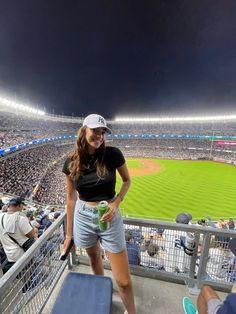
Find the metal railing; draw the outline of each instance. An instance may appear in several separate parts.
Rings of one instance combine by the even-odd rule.
[[[236,237],[236,231],[222,230],[214,228],[165,222],[124,218],[124,227],[132,236],[132,242],[137,244],[139,260],[139,265],[130,265],[132,274],[145,277],[174,282],[185,283],[193,293],[197,293],[198,289],[205,283],[209,284],[217,289],[230,290],[234,281],[236,282],[236,271],[232,262],[234,258],[228,247],[229,238]],[[79,263],[88,265],[89,261],[85,251],[79,248],[64,262],[59,260],[61,250],[64,237],[64,228],[66,215],[64,212],[34,244],[10,270],[0,279],[0,313],[5,314],[14,313],[41,313],[65,267],[74,265]],[[187,233],[194,234],[194,250],[191,256],[184,252],[184,243]],[[110,268],[109,261],[102,251],[103,255],[105,268]]]
[[[188,225],[166,222],[143,220],[139,219],[123,218],[125,229],[130,231],[133,237],[132,242],[137,244],[137,249],[139,250],[140,260],[139,265],[130,265],[131,271],[135,275],[186,284],[192,293],[197,293],[203,284],[208,284],[218,289],[229,291],[236,280],[236,262],[235,258],[228,248],[229,239],[236,237],[236,231],[193,225]],[[189,255],[185,253],[184,244],[188,232],[194,235],[194,245],[193,254]],[[76,250],[77,258],[81,263],[88,264],[88,259],[85,250],[79,249]],[[103,254],[105,267],[111,267],[104,251]]]
[[[60,261],[59,258],[61,251],[61,247],[64,240],[64,227],[65,213],[63,213],[48,229],[24,254],[21,259],[16,262],[6,273],[0,280],[0,314],[19,313],[40,313],[47,301],[57,282],[65,268],[68,264],[68,260],[64,261]]]

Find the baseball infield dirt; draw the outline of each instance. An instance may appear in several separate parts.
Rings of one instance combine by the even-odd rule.
[[[143,166],[143,168],[130,168],[129,171],[130,175],[133,176],[145,175],[153,173],[158,173],[160,170],[160,164],[157,163],[151,160],[145,159],[140,159],[139,161]]]

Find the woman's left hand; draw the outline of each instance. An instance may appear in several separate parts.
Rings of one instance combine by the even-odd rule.
[[[117,207],[118,207],[115,201],[114,201],[108,204],[108,206],[109,210],[102,216],[101,221],[103,222],[107,222],[111,221],[115,218],[116,212]]]

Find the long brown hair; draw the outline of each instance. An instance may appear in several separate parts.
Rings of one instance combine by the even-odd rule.
[[[69,169],[71,178],[76,181],[80,176],[84,174],[84,172],[87,168],[88,165],[86,161],[88,157],[88,155],[86,147],[87,142],[86,139],[86,126],[82,126],[78,131],[77,135],[78,137],[75,144],[74,150],[71,155],[71,161],[69,165]],[[104,165],[105,147],[105,140],[104,140],[100,147],[96,150],[97,159],[95,163],[96,165],[96,172],[99,179],[101,179],[107,174],[107,170],[105,164]]]

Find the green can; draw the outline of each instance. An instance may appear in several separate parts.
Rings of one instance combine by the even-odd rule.
[[[99,219],[99,229],[102,231],[106,231],[109,227],[109,223],[107,222],[103,222],[101,221],[101,217],[109,210],[108,206],[108,202],[106,201],[100,201],[98,205],[97,206],[98,213]]]

